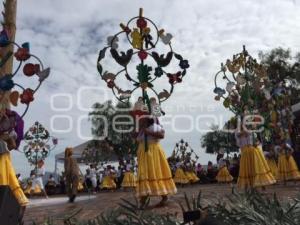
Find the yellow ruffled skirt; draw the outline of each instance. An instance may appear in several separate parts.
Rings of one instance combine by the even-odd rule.
[[[278,160],[278,179],[281,181],[297,180],[300,179],[300,174],[296,163],[293,157],[294,156],[286,156],[286,154],[280,154]]]
[[[225,183],[232,182],[233,178],[228,170],[227,166],[223,166],[218,172],[218,173],[216,177],[217,181],[220,183]]]
[[[80,191],[82,191],[84,188],[82,181],[79,181],[77,190]]]
[[[189,181],[189,182],[194,183],[198,182],[200,180],[195,173],[196,172],[188,171],[185,173]]]
[[[116,184],[113,178],[114,177],[109,176],[105,176],[103,179],[101,186],[102,189],[106,188],[107,189],[116,189]]]
[[[28,184],[25,190],[24,189],[24,194],[30,195],[31,194],[31,190],[32,184]],[[42,192],[40,186],[38,185],[36,185],[32,193],[35,194],[40,194]]]
[[[186,175],[182,168],[177,168],[175,172],[174,178],[173,179],[175,183],[181,184],[185,184],[189,183],[189,179]]]
[[[267,162],[272,173],[272,174],[276,180],[278,177],[278,169],[276,161],[273,159],[266,159]]]
[[[28,204],[29,202],[19,184],[18,180],[17,180],[15,172],[11,162],[10,153],[2,153],[4,154],[0,154],[0,185],[8,185],[11,189],[15,197],[18,201],[21,206],[24,206]]]
[[[123,180],[121,186],[124,187],[136,187],[136,177],[133,172],[125,172]]]
[[[138,147],[137,155],[138,161],[138,171],[136,193],[137,197],[148,196],[159,196],[164,195],[175,194],[177,191],[175,184],[172,178],[172,174],[165,154],[161,146],[158,142],[154,142],[148,141],[148,149],[149,150],[145,151],[145,146],[144,142],[141,142]]]
[[[237,184],[239,188],[254,187],[264,186],[274,184],[276,181],[273,175],[272,174],[270,169],[265,158],[261,149],[260,148],[248,145],[249,146],[244,146],[241,150],[240,170],[238,179]]]

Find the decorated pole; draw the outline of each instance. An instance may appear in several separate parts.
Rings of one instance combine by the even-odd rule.
[[[25,156],[30,164],[35,166],[35,169],[37,169],[38,162],[41,160],[45,160],[46,158],[50,156],[50,152],[55,148],[58,143],[58,142],[57,138],[50,136],[50,134],[48,130],[41,124],[39,122],[35,122],[28,130],[25,134],[24,136],[24,140],[26,144],[23,148],[23,149]]]
[[[40,58],[31,53],[29,41],[20,45],[14,41],[15,34],[16,2],[15,0],[7,0],[4,4],[5,12],[3,13],[4,17],[3,29],[0,32],[0,54],[1,52],[0,66],[0,140],[9,143],[15,143],[12,145],[8,144],[8,150],[18,149],[23,136],[24,123],[23,118],[27,113],[31,103],[34,101],[35,94],[41,86],[50,73],[50,68],[45,68]],[[17,81],[20,76],[30,79],[29,85],[17,82]],[[18,106],[18,112],[21,112],[20,116],[15,109]],[[16,64],[15,68],[13,68],[13,64]]]
[[[16,24],[17,4],[17,0],[6,0],[4,3],[3,1],[4,11],[2,12],[3,16],[3,21],[2,25],[4,29],[8,32],[10,39],[10,41],[14,42],[15,40],[16,28]],[[0,68],[0,76],[2,76],[5,74],[11,74],[13,69],[13,59],[11,56],[7,61],[4,66]],[[14,45],[9,45],[8,47],[3,49],[4,50],[0,52],[0,56],[2,60],[7,55],[11,52],[14,52]]]
[[[172,153],[172,158],[174,159],[179,158],[183,161],[185,161],[185,159],[187,159],[191,160],[191,157],[194,156],[196,162],[199,158],[199,157],[196,153],[194,149],[192,149],[192,148],[188,142],[181,139],[180,141],[176,143],[174,149]]]
[[[150,19],[143,15],[143,9],[139,9],[139,15],[130,19],[126,24],[120,23],[121,31],[114,35],[107,38],[107,46],[100,50],[97,62],[98,73],[112,91],[115,97],[122,102],[128,102],[136,91],[141,91],[139,95],[138,100],[135,104],[132,113],[137,119],[141,116],[150,115],[157,117],[162,116],[164,113],[161,108],[161,103],[167,100],[173,92],[175,84],[181,83],[184,76],[189,65],[187,60],[173,50],[171,44],[171,40],[173,37],[170,33],[166,33],[164,29],[158,29],[157,25]],[[121,69],[113,71],[104,70],[103,66],[108,65],[104,60],[107,55],[113,58]],[[124,39],[121,35],[125,35],[125,41],[131,47],[125,51],[118,51],[119,45],[119,41]],[[171,62],[175,58],[178,62],[179,69],[172,72],[167,71]],[[166,54],[158,54],[159,45],[163,45],[165,49],[169,49]],[[139,62],[135,67],[136,73],[129,69],[130,65]],[[160,85],[161,89],[157,90],[158,86],[153,83],[158,80],[161,80]],[[145,146],[147,150],[147,138],[145,134]],[[169,82],[163,82],[164,77]],[[111,54],[107,54],[108,49]],[[126,79],[121,82],[121,78]],[[120,86],[121,83],[125,88]]]
[[[252,123],[252,127],[261,135],[261,141],[265,141],[266,143],[270,143],[274,140],[280,140],[290,142],[290,138],[293,124],[292,113],[290,100],[291,92],[289,84],[282,82],[278,82],[270,79],[266,68],[248,53],[244,45],[241,53],[235,54],[231,60],[227,59],[226,63],[221,65],[221,69],[215,76],[215,84],[214,93],[216,94],[215,99],[217,101],[223,100],[223,106],[231,110],[235,115],[235,120],[239,117],[246,118],[246,121]],[[226,83],[226,87],[222,88],[219,81],[221,76],[223,80],[222,84]]]

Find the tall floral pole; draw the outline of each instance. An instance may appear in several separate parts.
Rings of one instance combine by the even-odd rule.
[[[255,129],[260,128],[263,140],[267,142],[278,139],[289,141],[293,126],[292,115],[290,100],[291,91],[286,83],[279,82],[275,82],[269,78],[266,68],[250,55],[244,45],[242,53],[234,54],[232,60],[228,59],[225,64],[221,63],[221,69],[215,76],[215,87],[214,92],[216,95],[215,100],[219,101],[223,100],[224,107],[229,109],[237,116],[248,117],[248,121],[261,123],[261,127],[253,126]],[[226,83],[225,89],[221,87],[220,76],[223,80],[222,84]]]
[[[174,149],[172,153],[172,158],[179,158],[183,161],[185,161],[185,159],[191,160],[191,158],[193,155],[196,161],[200,158],[199,157],[196,153],[194,149],[190,146],[190,144],[182,139],[180,141],[176,143]]]
[[[35,166],[35,170],[37,167],[38,163],[40,160],[44,160],[48,157],[50,156],[50,152],[55,148],[58,143],[58,139],[54,137],[51,136],[49,132],[43,125],[38,122],[35,122],[26,132],[24,136],[24,140],[26,144],[23,149],[25,156],[30,164]]]
[[[114,35],[107,38],[107,46],[100,50],[97,62],[97,68],[101,77],[106,83],[108,88],[110,88],[117,99],[122,102],[128,102],[132,96],[134,92],[139,91],[139,95],[142,100],[136,103],[134,109],[134,116],[151,114],[155,116],[160,116],[164,114],[159,105],[168,99],[174,91],[174,84],[181,83],[183,78],[186,74],[186,70],[189,66],[188,62],[179,54],[174,51],[171,44],[172,35],[163,29],[158,29],[157,25],[150,19],[143,16],[143,9],[140,9],[138,16],[131,18],[126,24],[120,23],[121,31]],[[104,70],[103,65],[108,64],[104,60],[108,53],[118,65],[114,68],[122,67],[120,70],[110,71]],[[120,43],[124,45],[122,35],[130,47],[125,51],[118,50]],[[169,72],[170,64],[173,59],[177,60],[179,69],[175,70],[172,66],[173,72]],[[168,53],[160,54],[156,51],[159,49],[159,44],[165,45],[164,49],[168,49]],[[154,85],[154,81],[160,80],[160,87],[167,85],[169,87],[164,87],[158,90],[158,85]],[[129,70],[129,66],[134,64],[137,66],[135,72]],[[163,77],[167,78],[168,82],[164,82]],[[126,82],[120,78],[127,80],[127,86],[125,86]],[[125,88],[119,85],[123,84]],[[147,147],[147,141],[145,143]]]
[[[39,58],[31,53],[29,43],[27,42],[20,45],[16,43],[14,39],[16,30],[16,0],[7,0],[4,4],[4,19],[3,28],[0,32],[0,159],[3,172],[4,170],[4,175],[0,177],[0,185],[6,185],[10,187],[21,206],[28,204],[28,201],[18,183],[11,161],[9,151],[13,150],[18,148],[24,136],[24,123],[23,118],[28,111],[30,105],[34,100],[35,94],[50,73],[50,68],[45,68],[43,64]],[[20,76],[24,76],[31,80],[30,86],[25,85],[16,81]],[[18,111],[17,113],[13,108],[18,106]],[[24,207],[22,207],[22,213],[24,213]],[[16,67],[12,68],[15,63]],[[37,82],[33,80],[38,79]],[[21,104],[23,107],[19,107]],[[19,113],[21,110],[21,116]]]

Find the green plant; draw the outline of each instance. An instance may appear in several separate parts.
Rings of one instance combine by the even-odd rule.
[[[271,199],[267,197],[254,190],[248,192],[241,194],[235,192],[224,200],[220,200],[216,205],[209,207],[209,213],[220,220],[224,222],[224,224],[237,225],[293,225],[300,224],[300,202],[297,198],[292,200],[293,201],[281,202],[277,197],[275,193]]]
[[[228,196],[223,199],[218,199],[216,203],[212,203],[204,208],[201,201],[202,197],[201,191],[197,196],[193,195],[190,199],[185,193],[185,203],[179,203],[183,214],[186,212],[200,210],[200,219],[190,222],[189,224],[194,224],[201,225],[203,221],[213,218],[225,225],[296,225],[300,224],[300,200],[296,198],[290,201],[280,201],[275,194],[270,199],[256,191],[252,190],[244,193],[238,193],[234,190],[233,194]],[[139,209],[137,200],[133,203],[123,199],[117,208],[106,211],[94,219],[87,221],[78,221],[74,218],[80,211],[74,212],[64,218],[58,219],[48,219],[41,225],[60,225],[59,220],[63,222],[64,225],[173,225],[186,224],[188,223],[181,223],[170,214],[162,215],[149,210],[143,210]],[[37,225],[35,222],[33,225]]]

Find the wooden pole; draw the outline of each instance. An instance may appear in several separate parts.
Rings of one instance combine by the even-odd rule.
[[[5,0],[3,3],[4,9],[2,13],[3,17],[3,21],[2,24],[3,28],[7,31],[10,41],[14,42],[15,40],[16,28],[16,22],[17,4],[17,0]],[[0,69],[0,77],[5,75],[8,74],[12,74],[13,68],[13,62],[14,58],[12,55],[8,60]],[[1,106],[0,109],[1,115],[4,109],[6,108],[10,108],[10,105],[8,100],[10,92],[9,91],[5,92],[1,91],[0,94],[0,102]],[[5,47],[2,48],[0,52],[0,57],[2,58],[9,52],[14,52],[14,46],[15,45],[11,44],[9,46]]]
[[[4,10],[2,13],[3,17],[3,21],[2,24],[4,29],[7,30],[9,37],[10,41],[15,41],[16,27],[16,22],[17,4],[17,0],[5,0],[7,1],[3,2]],[[11,74],[13,70],[13,57],[10,57],[10,58],[0,70],[0,76],[2,76],[6,74]],[[2,49],[4,50],[0,52],[2,58],[4,56],[10,51],[13,52],[14,48],[14,44],[13,46],[12,44]]]

